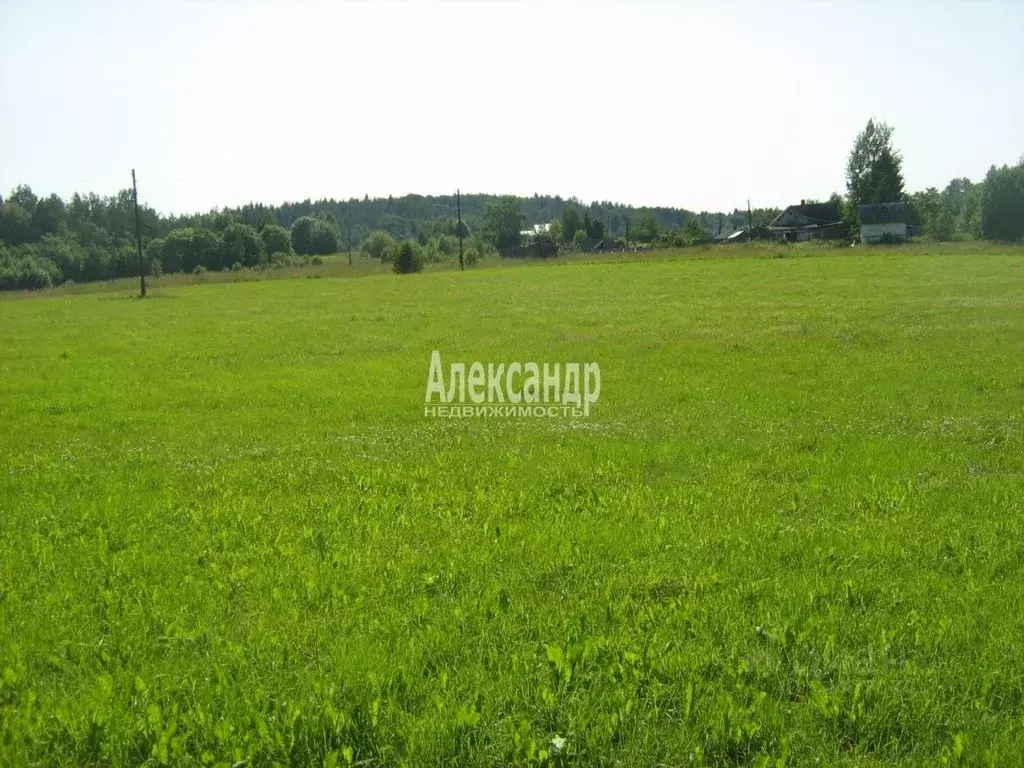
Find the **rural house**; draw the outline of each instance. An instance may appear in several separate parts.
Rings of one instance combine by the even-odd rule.
[[[845,225],[841,220],[839,208],[835,203],[807,203],[803,199],[799,205],[791,205],[770,223],[768,229],[773,237],[790,242],[799,242],[818,239],[841,239],[845,234]]]
[[[520,258],[527,257],[547,258],[557,256],[559,247],[550,234],[550,223],[536,224],[530,229],[520,231],[520,245],[503,249],[499,252],[504,256]]]
[[[904,202],[889,202],[863,205],[858,208],[861,242],[865,244],[882,242],[887,240],[898,241],[905,241],[908,236],[908,225],[909,205]]]
[[[550,228],[550,222],[542,224],[534,224],[532,228],[520,231],[520,238],[524,243],[534,239],[547,239]]]
[[[719,244],[743,243],[758,239],[769,239],[771,235],[765,226],[757,226],[752,229],[746,228],[742,228],[721,234],[714,238],[713,242]]]

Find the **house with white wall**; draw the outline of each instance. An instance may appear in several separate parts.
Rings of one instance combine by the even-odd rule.
[[[909,205],[903,201],[862,205],[858,208],[861,242],[865,244],[892,241],[902,242],[907,239],[908,229]]]

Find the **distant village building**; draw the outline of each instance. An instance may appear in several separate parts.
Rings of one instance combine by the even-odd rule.
[[[530,229],[520,231],[520,237],[523,242],[526,242],[535,239],[546,239],[547,236],[550,230],[550,222],[542,224],[536,224]]]
[[[768,229],[773,237],[790,242],[800,242],[821,239],[842,239],[846,233],[846,227],[842,221],[838,206],[834,203],[807,203],[802,200],[800,205],[791,205],[769,224]]]
[[[901,242],[907,240],[908,234],[909,204],[902,202],[889,202],[863,205],[858,208],[861,242],[865,244],[887,241],[894,241]]]
[[[520,245],[499,251],[503,257],[524,258],[528,257],[545,258],[558,256],[558,245],[550,235],[550,223],[536,224],[530,229],[520,231]]]
[[[743,228],[721,234],[714,238],[713,242],[719,244],[743,243],[759,239],[769,239],[771,235],[766,227],[759,226],[752,229]]]
[[[721,233],[714,238],[714,243],[718,244],[747,242],[749,239],[749,231],[745,229],[738,229],[736,230]]]

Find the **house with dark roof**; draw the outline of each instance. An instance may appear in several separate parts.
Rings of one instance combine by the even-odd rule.
[[[908,236],[909,205],[904,202],[890,202],[861,205],[858,209],[861,242],[865,244],[892,241],[902,242],[906,240]]]
[[[766,227],[762,226],[758,226],[752,229],[743,228],[720,234],[713,239],[713,242],[719,244],[743,243],[756,239],[769,239],[770,235]]]
[[[769,224],[768,229],[773,237],[790,242],[799,242],[820,239],[842,239],[846,233],[846,226],[842,220],[838,206],[834,203],[808,203],[802,199],[800,205],[792,205],[786,209]]]

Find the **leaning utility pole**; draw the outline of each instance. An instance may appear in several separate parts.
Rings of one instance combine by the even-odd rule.
[[[458,226],[459,250],[459,257],[460,271],[464,271],[463,244],[463,228],[461,216],[461,195],[460,190],[457,189],[457,204]]]
[[[139,220],[137,192],[136,178],[134,169],[132,169],[133,193],[134,214],[138,256],[140,275],[141,297],[145,299],[146,295],[145,267],[144,267]]]

